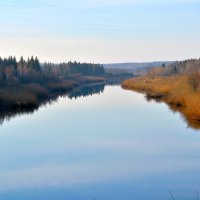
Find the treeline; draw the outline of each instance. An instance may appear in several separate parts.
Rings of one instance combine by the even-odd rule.
[[[88,76],[101,76],[105,74],[104,68],[102,65],[98,64],[85,63],[75,62],[77,61],[73,62],[69,61],[71,62],[65,63],[56,64],[50,63],[44,63],[42,69],[43,67],[43,71],[47,74],[51,74],[50,75],[59,77],[60,76],[67,76],[75,74],[80,74]]]
[[[63,63],[59,64],[47,63],[42,64],[40,63],[38,58],[36,57],[32,57],[25,60],[22,56],[18,62],[15,57],[9,56],[11,57],[5,58],[1,58],[0,56],[0,82],[17,81],[19,81],[23,83],[32,82],[44,82],[50,80],[56,80],[62,78],[66,78],[71,75],[77,74],[91,76],[101,76],[105,74],[105,72],[103,66],[99,64],[82,63],[74,62]]]
[[[41,68],[39,61],[37,57],[35,58],[32,57],[26,61],[25,61],[22,56],[18,62],[17,62],[16,58],[11,56],[8,58],[4,58],[3,60],[0,56],[0,82],[9,81],[19,81],[23,82],[32,81],[32,79],[38,79],[42,75]]]
[[[159,67],[157,67],[149,69],[147,74],[152,77],[161,76],[168,76],[178,74],[184,74],[199,73],[200,71],[200,58],[198,59],[190,59],[178,62],[175,62],[168,66],[165,66],[165,64],[163,64]]]

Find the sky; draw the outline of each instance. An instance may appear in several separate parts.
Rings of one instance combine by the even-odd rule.
[[[72,60],[84,62],[106,63],[127,62],[137,62],[177,60],[200,57],[200,0],[56,0],[0,0],[0,56],[5,57],[11,55],[15,55],[18,59],[22,54],[25,58],[32,55],[39,57],[40,61],[61,62]]]

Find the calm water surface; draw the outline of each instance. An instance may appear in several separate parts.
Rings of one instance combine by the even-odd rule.
[[[200,187],[200,133],[189,128],[179,115],[172,113],[166,105],[146,101],[143,95],[130,91],[123,90],[120,86],[103,86],[96,89],[92,88],[83,88],[83,90],[76,90],[67,97],[61,97],[53,104],[41,107],[38,111],[31,115],[25,114],[4,122],[0,129],[0,199],[5,200],[87,200],[95,198],[97,200],[147,200],[151,199],[158,200],[170,200],[169,191],[173,192],[175,199],[195,199],[196,192]],[[90,94],[96,92],[102,92],[99,94]]]

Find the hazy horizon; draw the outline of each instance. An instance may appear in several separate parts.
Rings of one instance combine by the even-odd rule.
[[[140,1],[136,0],[112,0],[108,1],[102,0],[74,0],[73,2],[68,0],[59,0],[55,2],[52,0],[4,0],[0,2],[1,13],[0,23],[1,27],[0,38],[0,55],[6,57],[10,55],[14,55],[18,58],[22,55],[26,57],[33,55],[39,57],[41,62],[47,61],[54,62],[72,61],[76,60],[82,62],[109,63],[144,62],[183,60],[191,58],[199,58],[200,46],[200,28],[198,25],[200,18],[199,12],[200,6],[200,0],[174,0],[151,0],[147,2],[143,0]]]

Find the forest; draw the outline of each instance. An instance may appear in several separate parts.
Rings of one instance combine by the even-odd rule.
[[[62,63],[58,64],[48,63],[40,64],[40,63],[37,57],[33,58],[34,57],[28,58],[26,61],[22,56],[18,62],[17,61],[15,57],[10,56],[9,58],[4,58],[3,60],[0,56],[0,81],[1,83],[7,81],[19,81],[23,83],[34,82],[44,82],[50,80],[58,80],[61,78],[67,78],[71,75],[78,74],[89,76],[101,76],[105,74],[105,72],[103,66],[99,64],[82,63],[74,62]]]
[[[72,62],[56,64],[50,63],[41,63],[37,57],[31,57],[26,60],[22,57],[18,60],[14,57],[11,56],[7,58],[0,58],[0,109],[3,110],[8,109],[6,110],[11,111],[21,109],[26,109],[35,108],[39,106],[43,102],[54,98],[69,91],[71,89],[80,85],[88,83],[103,82],[105,79],[105,72],[103,66],[99,64],[86,63]]]

